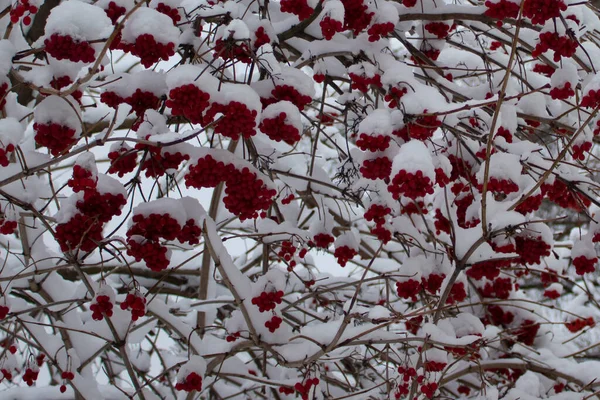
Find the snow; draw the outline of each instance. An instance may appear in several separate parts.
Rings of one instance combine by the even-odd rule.
[[[127,43],[135,43],[137,37],[146,34],[152,35],[157,42],[163,44],[173,43],[177,44],[180,33],[179,29],[174,26],[172,19],[168,16],[150,8],[141,7],[126,21],[122,33],[122,40]]]
[[[102,8],[76,0],[67,0],[56,7],[52,9],[45,25],[45,39],[55,34],[70,36],[79,41],[87,41],[106,38],[112,33],[113,28],[112,23]]]
[[[392,176],[396,175],[401,170],[405,170],[409,173],[414,173],[418,171],[422,171],[424,177],[429,177],[432,182],[435,180],[435,172],[433,164],[433,160],[430,152],[422,141],[412,140],[401,146],[399,151],[393,160],[392,169]]]
[[[74,105],[78,103],[70,96],[63,98],[53,95],[47,97],[38,104],[34,111],[34,119],[36,123],[45,124],[55,123],[75,130],[77,137],[81,132],[81,127],[79,111],[78,107]]]

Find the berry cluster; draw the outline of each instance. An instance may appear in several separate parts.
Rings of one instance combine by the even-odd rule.
[[[103,239],[102,231],[103,229],[102,224],[92,218],[81,213],[77,213],[68,222],[56,225],[55,236],[60,245],[62,251],[68,251],[78,248],[82,251],[87,252],[94,250]]]
[[[430,115],[428,116],[420,116],[413,121],[408,123],[401,129],[394,131],[394,134],[406,141],[410,140],[410,138],[423,141],[430,139],[436,129],[442,125],[441,121],[438,120],[436,116]],[[424,113],[428,112],[424,109]]]
[[[15,150],[15,146],[11,143],[10,143],[3,148],[0,148],[0,165],[4,167],[8,166],[10,162],[9,161],[10,153],[11,153]]]
[[[367,211],[365,212],[364,216],[365,220],[370,221],[374,221],[378,225],[384,224],[386,217],[390,214],[392,210],[388,207],[383,205],[377,204],[371,204]]]
[[[6,318],[10,310],[8,306],[2,305],[0,305],[0,320],[2,320]]]
[[[336,248],[334,252],[334,257],[336,257],[338,263],[341,267],[345,267],[346,263],[351,259],[358,254],[356,250],[355,249],[348,246],[341,246]]]
[[[151,241],[143,238],[140,239],[133,237],[128,240],[128,254],[135,258],[136,261],[144,260],[147,267],[153,271],[159,272],[167,268],[170,261],[168,255],[168,251],[167,247],[161,245],[160,243]]]
[[[400,282],[396,282],[396,288],[398,297],[406,299],[410,298],[413,301],[417,301],[417,294],[421,291],[422,287],[421,286],[421,282],[413,279],[410,279],[405,281]]]
[[[433,274],[433,273],[421,278],[421,283],[424,289],[425,289],[432,294],[436,294],[441,287],[442,283],[446,276],[445,274]]]
[[[270,332],[273,333],[279,328],[283,320],[279,317],[275,315],[271,318],[271,319],[265,322],[264,326],[269,329]]]
[[[119,177],[123,177],[124,175],[133,171],[137,166],[137,152],[134,150],[124,142],[116,146],[107,154],[110,161],[110,167],[108,170],[108,174],[118,174]]]
[[[550,31],[540,33],[539,42],[532,52],[532,57],[538,57],[543,53],[551,49],[554,50],[554,56],[553,58],[555,62],[560,62],[561,57],[570,58],[575,54],[578,44],[577,40],[568,36],[561,36],[556,32],[548,32]]]
[[[245,167],[240,170],[234,169],[226,181],[225,193],[226,195],[223,199],[226,208],[233,214],[238,216],[241,220],[257,218],[259,211],[268,209],[277,193],[276,189],[270,189],[262,180],[258,178],[257,174]]]
[[[583,97],[580,104],[581,107],[594,108],[596,108],[600,106],[600,90],[596,90],[592,89],[587,92]]]
[[[146,313],[146,298],[137,292],[132,293],[128,293],[124,302],[119,307],[123,310],[131,309],[131,317],[132,321],[137,321],[141,317],[143,317]]]
[[[273,310],[276,308],[276,304],[281,304],[283,295],[284,295],[283,291],[279,290],[279,291],[262,292],[259,296],[252,298],[252,304],[257,306],[259,308],[259,312],[265,312]]]
[[[384,151],[389,147],[391,139],[388,135],[377,135],[373,134],[361,133],[358,140],[355,142],[358,148],[364,151],[376,152],[377,151]]]
[[[75,129],[56,123],[48,123],[44,124],[38,123],[34,123],[33,127],[35,132],[35,141],[41,146],[47,147],[53,156],[57,156],[69,150],[77,141]]]
[[[39,369],[35,367],[27,367],[24,374],[23,375],[23,381],[27,383],[28,386],[33,386],[34,382],[38,379]]]
[[[250,138],[256,134],[256,118],[258,114],[256,110],[251,110],[243,103],[233,101],[228,104],[213,103],[206,113],[204,120],[205,125],[215,122],[214,131],[233,140],[238,140],[241,135],[244,138]],[[223,114],[218,120],[214,120],[217,114]]]
[[[548,77],[551,77],[554,72],[555,72],[555,68],[549,65],[541,63],[536,63],[533,68],[532,71],[538,73],[539,73]]]
[[[112,317],[113,313],[113,305],[111,301],[109,296],[105,295],[97,295],[95,301],[90,305],[90,309],[92,312],[92,318],[95,320],[102,320],[105,314],[108,317]]]
[[[590,207],[591,202],[590,200],[578,193],[576,193],[564,182],[560,178],[555,178],[553,184],[544,183],[541,188],[542,194],[546,196],[550,200],[560,206],[567,209],[571,209],[580,213],[585,207]]]
[[[325,233],[319,233],[314,235],[312,241],[310,241],[308,245],[323,249],[328,249],[330,245],[334,243],[334,238],[331,234]]]
[[[76,164],[73,168],[73,172],[72,177],[68,182],[68,186],[72,188],[75,193],[88,190],[95,190],[97,183],[97,176],[93,176],[93,172],[81,166]]]
[[[123,50],[130,53],[135,56],[139,57],[142,65],[147,69],[160,60],[166,61],[175,54],[175,44],[170,42],[168,43],[158,43],[152,34],[143,34],[138,36],[133,44],[129,43],[121,42],[120,45]]]
[[[390,103],[387,105],[391,108],[395,108],[398,107],[399,102],[402,97],[406,94],[408,93],[408,89],[405,87],[391,87],[386,95],[385,94],[384,100]]]
[[[226,339],[227,342],[233,342],[237,340],[241,335],[241,333],[239,332],[235,332],[230,335],[227,336]]]
[[[197,86],[191,83],[171,89],[166,102],[166,106],[171,108],[173,116],[183,116],[192,123],[197,124],[202,122],[202,117],[204,110],[210,105],[210,95],[202,90]]]
[[[543,25],[547,20],[560,17],[560,13],[567,10],[567,5],[561,0],[524,0],[523,16],[530,19],[533,24],[538,24]]]
[[[178,382],[176,385],[176,390],[190,392],[194,391],[198,391],[198,392],[202,390],[202,377],[195,372],[192,372],[186,376],[183,382]]]
[[[369,26],[374,15],[374,12],[370,11],[364,0],[342,0],[342,4],[344,5],[344,30],[352,30],[355,36],[357,35]]]
[[[580,331],[586,327],[589,326],[589,327],[593,327],[595,326],[595,322],[593,318],[589,317],[585,319],[581,318],[578,318],[567,323],[565,325],[570,332],[575,333]]]
[[[503,266],[501,262],[489,260],[472,265],[466,272],[466,275],[473,279],[477,280],[481,280],[485,277],[489,280],[493,280],[499,276],[500,271],[500,267]]]
[[[515,193],[519,191],[519,186],[510,179],[499,179],[495,177],[491,177],[488,181],[487,189],[492,192],[498,193],[502,193],[507,195],[511,193]]]
[[[325,16],[321,21],[319,25],[320,25],[321,30],[323,37],[327,40],[331,40],[335,34],[335,33],[343,31],[343,25],[342,21],[335,20],[329,16]]]
[[[303,400],[307,400],[309,395],[310,390],[312,386],[318,386],[320,382],[318,378],[308,378],[304,383],[298,382],[294,385],[294,389],[300,394]]]
[[[562,87],[555,87],[551,89],[550,94],[552,99],[557,100],[564,100],[569,98],[575,95],[575,93],[572,87],[570,82],[566,82]]]
[[[259,127],[262,132],[266,134],[269,138],[278,142],[283,141],[288,144],[292,145],[300,140],[301,136],[299,131],[296,127],[285,123],[287,116],[286,112],[282,112],[276,117],[263,119]]]
[[[149,240],[155,241],[161,238],[168,240],[175,240],[180,232],[182,228],[177,220],[172,217],[168,214],[157,214],[153,213],[146,216],[139,214],[133,216],[132,218],[133,224],[127,232],[127,236],[137,235],[142,236]]]
[[[592,142],[586,141],[585,142],[578,144],[573,145],[572,149],[572,156],[575,160],[579,160],[581,161],[585,160],[586,154],[591,150],[592,146]]]
[[[581,256],[575,257],[572,262],[576,269],[576,273],[581,276],[587,273],[591,273],[595,272],[595,266],[598,261],[598,257],[588,258],[582,254]]]
[[[91,63],[95,61],[95,51],[88,41],[79,41],[68,35],[62,35],[55,33],[48,37],[44,42],[46,52],[56,59],[59,60],[68,60],[74,62],[80,62]]]
[[[509,0],[491,1],[489,0],[484,3],[488,10],[485,11],[485,15],[491,18],[500,20],[498,21],[501,25],[501,21],[507,18],[517,18],[519,11],[520,7],[518,3]]]
[[[135,113],[137,117],[141,118],[148,109],[158,109],[162,100],[152,92],[143,90],[139,88],[129,96],[124,98],[111,91],[106,91],[101,94],[100,99],[103,103],[112,108],[116,108],[123,103],[130,105]]]
[[[374,24],[369,28],[367,32],[369,36],[368,40],[371,42],[375,42],[388,35],[393,31],[395,27],[392,22],[387,22],[385,23],[378,23]]]
[[[419,170],[415,172],[408,172],[402,168],[393,178],[391,183],[388,186],[388,190],[392,195],[395,200],[399,199],[401,195],[414,200],[419,197],[423,197],[428,194],[433,194],[433,184],[428,176],[424,176],[423,171]]]
[[[379,157],[372,159],[365,159],[362,165],[359,170],[364,178],[373,180],[378,179],[388,180],[390,176],[392,169],[392,161],[387,157]]]
[[[22,18],[25,13],[29,13],[23,19],[23,24],[27,26],[31,24],[31,15],[37,13],[38,9],[35,5],[29,4],[29,0],[19,0],[13,7],[10,11],[10,17],[11,23],[16,24]]]
[[[110,1],[106,9],[104,10],[106,14],[115,26],[117,24],[117,20],[122,16],[126,14],[127,9],[118,5],[113,1]]]
[[[142,149],[144,148],[148,150],[140,169],[145,172],[145,176],[154,178],[162,176],[169,170],[177,170],[182,162],[190,159],[189,155],[176,150],[172,152],[161,147],[157,146],[146,146],[139,144],[135,148]]]
[[[69,381],[74,379],[75,377],[74,373],[70,371],[63,371],[61,375],[61,379],[63,379],[63,381]],[[60,389],[59,389],[61,393],[65,393],[67,389],[66,385],[63,383],[60,387]]]
[[[313,8],[309,6],[307,0],[282,0],[280,4],[281,4],[281,11],[284,12],[293,14],[297,16],[301,22],[302,21],[308,18],[313,14],[314,10]]]
[[[278,390],[280,394],[281,393],[286,395],[290,395],[293,394],[295,390],[294,389],[290,387],[280,386]]]
[[[180,22],[181,18],[181,17],[177,8],[173,8],[161,2],[157,5],[155,9],[159,12],[164,14],[168,16],[173,20],[173,24],[176,25]]]
[[[351,88],[358,90],[364,93],[367,93],[370,85],[377,87],[382,87],[381,81],[381,77],[378,73],[370,77],[366,75],[360,75],[353,73],[348,73],[351,80]]]
[[[266,32],[264,27],[261,26],[256,30],[255,35],[256,38],[252,46],[256,49],[260,48],[260,47],[265,44],[269,44],[273,41],[272,40]]]
[[[312,98],[310,96],[302,94],[300,91],[293,86],[285,84],[278,84],[271,90],[271,97],[267,98],[261,98],[261,102],[264,108],[272,104],[282,101],[288,101],[295,105],[298,109],[303,110],[306,106],[312,102]]]
[[[434,35],[439,39],[444,39],[448,34],[451,28],[451,26],[445,23],[441,22],[429,22],[431,23],[427,23],[424,27],[426,31]]]
[[[512,282],[510,278],[495,278],[492,283],[487,282],[482,291],[482,296],[490,298],[507,299],[509,296],[513,288]]]
[[[220,38],[215,41],[214,52],[215,58],[218,57],[226,61],[232,60],[241,62],[249,65],[252,61],[251,52],[247,40],[238,40],[231,38]]]
[[[520,262],[531,265],[540,263],[542,258],[550,255],[551,246],[543,241],[541,237],[523,236],[517,236],[515,239],[515,251],[520,257]]]
[[[211,155],[206,155],[206,156],[199,158],[195,164],[190,165],[188,173],[184,177],[186,186],[199,189],[204,188],[214,188],[221,182],[225,181],[232,175],[235,168],[232,164],[225,164],[224,162],[215,160]]]

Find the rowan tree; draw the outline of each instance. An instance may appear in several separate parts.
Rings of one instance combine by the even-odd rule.
[[[600,11],[587,1],[565,0],[251,0],[13,0],[0,3],[0,240],[0,397],[8,399],[437,399],[588,399],[600,397],[600,337],[596,322],[600,316],[597,243],[600,239],[598,136],[600,132]]]

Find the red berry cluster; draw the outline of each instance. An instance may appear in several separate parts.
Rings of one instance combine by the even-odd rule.
[[[348,73],[351,80],[351,88],[358,90],[364,93],[367,93],[369,89],[369,85],[372,85],[376,87],[382,87],[381,80],[381,76],[378,74],[376,74],[371,77],[364,75],[360,75],[352,73]]]
[[[595,272],[595,266],[598,261],[598,257],[588,258],[582,255],[574,258],[572,262],[576,269],[576,273],[581,276],[588,272],[591,273]]]
[[[10,153],[11,153],[15,150],[15,146],[11,143],[10,143],[4,148],[0,148],[0,165],[4,167],[8,166],[10,162],[8,158]]]
[[[551,49],[554,50],[554,56],[553,58],[555,62],[560,62],[561,57],[570,58],[575,54],[578,44],[577,40],[568,36],[561,36],[556,32],[548,32],[550,31],[540,33],[539,42],[532,52],[532,57],[538,57],[543,53]]]
[[[436,129],[442,125],[441,121],[438,120],[436,116],[431,115],[427,116],[420,116],[413,121],[408,123],[401,129],[393,132],[398,136],[407,141],[411,138],[414,139],[424,141],[428,139],[432,136]],[[424,109],[424,113],[428,112]]]
[[[228,104],[213,103],[206,113],[204,120],[205,125],[215,122],[215,116],[220,113],[222,115],[214,127],[215,132],[221,134],[234,140],[238,140],[241,135],[244,138],[250,138],[256,134],[256,122],[257,110],[251,110],[243,103],[233,101]]]
[[[573,145],[572,150],[572,156],[575,160],[579,160],[581,161],[585,160],[586,154],[591,150],[592,146],[592,142],[586,141],[584,143],[578,144]]]
[[[226,181],[225,194],[227,195],[223,198],[223,202],[228,210],[242,220],[257,218],[259,211],[268,209],[277,193],[276,189],[270,189],[262,180],[257,177],[257,174],[245,167],[241,170],[234,169]]]
[[[0,305],[0,320],[2,320],[6,318],[10,310],[8,306],[6,306]]]
[[[139,235],[149,240],[156,241],[162,238],[169,240],[175,240],[181,231],[182,228],[177,220],[172,217],[168,214],[157,214],[153,213],[146,216],[139,214],[133,216],[132,218],[133,224],[127,232],[127,236]]]
[[[106,223],[113,217],[121,214],[121,210],[124,205],[127,204],[127,200],[122,193],[115,194],[107,192],[108,193],[99,193],[96,189],[85,190],[83,198],[76,203],[77,209],[85,215],[101,223]]]
[[[547,20],[560,17],[561,13],[567,10],[567,5],[561,0],[524,0],[523,16],[530,19],[533,24],[538,24],[543,25]]]
[[[73,170],[72,178],[68,182],[68,186],[72,188],[74,192],[78,192],[88,190],[95,190],[97,182],[97,177],[94,177],[92,171],[86,169],[80,165],[74,165]]]
[[[31,24],[31,15],[37,13],[38,9],[36,6],[29,4],[29,0],[19,0],[13,7],[10,11],[10,17],[11,23],[16,24],[21,18],[25,13],[29,13],[23,19],[23,24],[27,26]]]
[[[187,84],[171,89],[166,102],[166,106],[171,108],[173,116],[183,116],[189,120],[192,124],[197,124],[202,122],[202,115],[204,111],[210,105],[210,95],[202,90],[197,86],[193,84]]]
[[[595,322],[593,318],[589,317],[585,319],[581,318],[578,318],[567,323],[565,325],[570,332],[575,333],[580,331],[586,327],[589,326],[589,327],[593,327],[595,326]]]
[[[235,332],[230,335],[227,336],[226,339],[227,342],[235,342],[241,335],[241,333],[239,332]]]
[[[520,327],[513,332],[513,333],[518,341],[523,343],[529,346],[533,345],[535,338],[540,327],[540,324],[535,322],[531,320],[525,320]]]
[[[154,178],[162,176],[169,170],[177,170],[180,164],[190,158],[188,154],[183,154],[179,151],[172,152],[157,146],[147,146],[139,144],[135,147],[141,149],[146,148],[148,152],[141,166],[141,170],[145,172],[145,176]]]
[[[35,141],[41,146],[47,147],[53,156],[57,156],[64,152],[69,150],[77,141],[75,137],[75,130],[69,127],[61,125],[57,123],[48,123],[44,124],[38,123],[34,123],[33,127],[35,132]]]
[[[348,246],[341,246],[336,248],[334,252],[334,257],[336,257],[338,263],[341,267],[345,267],[346,263],[351,259],[358,254],[356,250],[355,249]]]
[[[87,252],[94,250],[103,239],[102,231],[103,229],[102,224],[92,218],[81,213],[72,216],[68,222],[56,225],[55,234],[56,239],[60,245],[62,251],[69,251],[78,248],[82,251]]]
[[[424,27],[426,31],[436,36],[440,39],[444,39],[448,34],[450,30],[451,26],[445,23],[441,22],[429,22],[431,23],[427,23]]]
[[[282,12],[290,13],[298,16],[299,20],[302,21],[310,17],[313,13],[314,9],[309,6],[307,0],[282,0],[280,3]]]
[[[48,37],[44,42],[46,52],[58,60],[69,60],[73,62],[80,62],[91,63],[95,61],[95,49],[86,41],[78,41],[68,35],[62,35],[55,33]]]
[[[387,216],[389,216],[392,210],[388,207],[383,205],[377,204],[371,204],[368,210],[365,212],[364,217],[367,221],[374,221],[378,225],[384,224]]]
[[[543,295],[548,298],[554,300],[560,297],[561,295],[557,290],[551,289],[549,289],[544,291]]]
[[[554,72],[555,72],[555,68],[546,64],[540,63],[536,63],[533,68],[533,72],[539,73],[548,77],[551,77]]]
[[[39,369],[35,368],[27,367],[23,376],[23,381],[27,383],[28,386],[33,386],[34,382],[38,379]]]
[[[445,274],[429,274],[429,276],[421,278],[421,284],[426,290],[432,294],[436,294],[441,287],[442,283],[446,276]]]
[[[278,388],[279,393],[281,393],[286,395],[290,395],[293,394],[295,390],[293,388],[289,387],[282,386]]]
[[[502,46],[502,43],[498,41],[492,41],[490,45],[490,49],[491,51],[495,51],[496,50]]]
[[[198,391],[198,392],[202,390],[202,377],[195,372],[190,372],[192,373],[188,374],[183,382],[178,382],[175,388],[179,391],[185,391],[187,392]]]
[[[130,53],[135,56],[139,57],[142,65],[147,69],[160,60],[166,61],[175,54],[175,43],[168,43],[164,44],[156,41],[153,35],[149,34],[143,34],[138,36],[133,44],[121,42],[121,46],[123,50]]]
[[[506,326],[512,323],[514,319],[514,315],[511,311],[506,311],[499,306],[494,305],[488,307],[488,311],[490,315],[491,322],[496,325],[502,325]]]
[[[405,281],[400,282],[396,282],[397,295],[402,298],[406,299],[410,298],[413,301],[417,301],[417,295],[421,290],[421,282],[413,279],[410,279]]]
[[[294,389],[300,394],[303,400],[307,400],[309,395],[310,390],[312,386],[318,386],[320,382],[318,378],[308,378],[304,383],[298,382],[294,385]]]
[[[484,3],[487,8],[484,14],[491,18],[498,19],[501,24],[502,19],[511,18],[517,18],[520,8],[519,4],[510,0],[490,1],[489,0]]]
[[[303,110],[306,106],[312,102],[312,98],[308,95],[304,95],[294,87],[290,85],[283,84],[281,85],[276,85],[274,89],[271,92],[271,97],[267,98],[261,98],[262,103],[264,108],[265,108],[269,105],[282,101],[288,101],[295,105],[298,109]]]
[[[123,143],[118,147],[108,153],[108,157],[110,161],[110,167],[108,170],[108,174],[118,174],[119,177],[123,177],[124,175],[133,171],[137,166],[137,151],[135,151],[125,143]]]
[[[164,14],[168,16],[173,20],[173,25],[177,25],[181,19],[181,17],[177,8],[173,8],[161,2],[156,7],[156,11],[157,11]]]
[[[132,321],[137,321],[141,317],[143,317],[146,313],[146,298],[139,293],[135,292],[136,293],[128,293],[124,302],[119,307],[123,310],[131,309],[131,317]]]
[[[466,271],[466,275],[475,280],[480,280],[484,277],[490,280],[493,280],[499,276],[500,271],[500,267],[499,263],[491,260],[487,260],[473,265]]]
[[[364,0],[342,0],[342,4],[344,5],[344,30],[352,30],[355,36],[357,35],[370,25],[374,12],[368,11],[369,8]]]
[[[148,109],[158,109],[162,100],[152,92],[143,90],[139,88],[129,96],[124,98],[111,91],[103,92],[100,97],[101,102],[112,108],[117,108],[120,104],[125,103],[130,105],[137,116],[141,118]]]
[[[283,291],[279,290],[279,291],[262,292],[259,296],[252,298],[252,304],[257,306],[259,308],[259,312],[264,312],[273,310],[276,308],[276,304],[281,304],[283,295],[284,295]]]
[[[69,76],[66,75],[58,77],[53,77],[53,78],[50,83],[51,87],[57,90],[60,90],[65,87],[66,87],[74,82],[72,80]],[[83,94],[81,90],[77,90],[71,94],[78,102],[81,102],[81,97],[82,99]]]
[[[187,187],[193,187],[198,189],[205,188],[214,188],[221,182],[226,181],[233,172],[235,168],[232,164],[226,164],[221,161],[217,161],[210,155],[206,155],[206,156],[198,159],[197,162],[189,167],[189,172],[184,176],[185,182]]]
[[[551,246],[543,241],[540,237],[522,236],[517,236],[515,239],[516,246],[515,251],[520,257],[520,262],[531,265],[540,263],[542,258],[551,255]]]
[[[327,40],[331,40],[335,34],[335,33],[343,31],[343,26],[342,22],[331,18],[330,16],[326,16],[321,20],[320,25],[321,30],[323,37]]]
[[[391,139],[388,135],[377,135],[373,134],[361,133],[358,140],[356,142],[357,147],[364,151],[376,152],[377,151],[384,151],[389,147]]]
[[[279,328],[283,320],[279,317],[275,315],[269,320],[265,322],[264,326],[269,329],[270,332],[273,333]]]
[[[278,142],[283,141],[288,144],[292,145],[301,139],[301,135],[298,129],[291,125],[287,125],[285,122],[287,115],[285,112],[281,112],[277,117],[271,118],[263,119],[259,127],[262,132],[266,134],[269,138]]]
[[[519,192],[519,186],[510,179],[499,179],[495,177],[491,177],[488,181],[488,185],[487,187],[489,191],[498,193],[502,193],[507,195],[511,193]],[[482,185],[480,189],[482,191]]]
[[[434,220],[434,225],[436,229],[436,234],[438,235],[442,232],[444,232],[448,234],[450,234],[451,230],[451,225],[449,219],[446,218],[442,213],[440,209],[436,209],[435,211]]]
[[[447,304],[451,304],[464,301],[466,299],[467,295],[465,286],[463,282],[459,282],[454,284],[446,301]]]
[[[140,241],[130,239],[128,242],[128,254],[135,258],[138,262],[143,259],[145,262],[147,267],[153,271],[159,272],[167,268],[170,262],[167,255],[168,251],[167,247],[161,245],[160,243],[144,239]]]
[[[395,27],[392,22],[387,22],[385,23],[378,23],[374,24],[369,28],[367,32],[369,36],[368,39],[371,42],[375,42],[388,35],[393,31]]]
[[[377,179],[381,179],[385,180],[389,179],[392,169],[392,161],[387,157],[376,157],[378,158],[364,160],[362,165],[359,170],[364,178],[373,180]]]
[[[408,89],[405,87],[391,87],[387,94],[385,95],[384,100],[390,103],[387,105],[391,108],[397,108],[400,100],[404,95],[408,93]]]
[[[329,247],[334,241],[335,240],[333,236],[327,233],[319,233],[315,235],[314,236],[311,242],[309,242],[309,245],[314,246],[318,248],[324,249],[328,249]]]
[[[429,382],[431,383],[424,384],[420,386],[420,390],[427,398],[432,399],[434,396],[438,388],[438,384],[435,382]]]
[[[578,212],[582,211],[584,207],[589,207],[591,203],[589,199],[573,191],[559,178],[555,178],[553,184],[548,184],[544,183],[541,188],[542,194],[546,196],[550,200],[560,206],[567,209],[571,209]]]
[[[61,379],[66,380],[73,380],[75,377],[74,373],[70,371],[63,371],[61,375]]]
[[[596,90],[592,89],[587,92],[582,99],[581,102],[580,106],[583,107],[591,108],[595,108],[600,106],[600,90]]]
[[[507,299],[509,296],[513,288],[512,282],[510,278],[497,278],[491,283],[487,282],[482,291],[482,296],[490,298]]]
[[[256,38],[253,47],[256,49],[260,48],[263,44],[269,44],[273,41],[272,40],[268,35],[265,30],[262,26],[256,30],[255,35]]]
[[[443,371],[447,364],[448,363],[433,361],[434,360],[429,360],[424,363],[424,365],[425,371],[430,372],[439,372]]]
[[[118,5],[113,1],[110,1],[107,8],[104,10],[106,14],[112,22],[114,26],[115,24],[116,26],[118,18],[126,14],[127,9]]]
[[[428,176],[424,176],[422,171],[411,172],[401,169],[394,177],[388,186],[388,190],[392,195],[395,200],[399,199],[401,195],[414,200],[420,197],[422,197],[428,194],[433,194],[433,184]]]
[[[551,89],[550,94],[552,99],[558,100],[562,100],[567,99],[575,95],[575,93],[572,87],[570,82],[566,82],[563,87],[555,87]]]
[[[248,44],[246,40],[238,40],[231,38],[220,38],[215,41],[214,52],[215,58],[219,57],[226,61],[232,60],[241,62],[249,65],[252,61],[251,52]]]
[[[90,305],[90,309],[92,312],[92,318],[95,320],[102,320],[104,315],[110,318],[113,314],[113,305],[111,301],[109,296],[105,295],[96,296],[95,301]]]

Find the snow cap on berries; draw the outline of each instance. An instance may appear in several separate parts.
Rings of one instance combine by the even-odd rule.
[[[47,97],[40,102],[34,110],[34,119],[37,124],[47,124],[54,123],[73,129],[76,133],[77,138],[81,132],[81,122],[79,110],[77,106],[77,102],[70,96],[64,98],[53,95]]]
[[[112,23],[102,8],[76,0],[68,0],[61,3],[51,11],[44,28],[45,35],[42,40],[48,38],[54,34],[69,36],[78,41],[88,41],[102,39],[110,36],[113,29]]]
[[[24,134],[24,129],[21,123],[15,118],[9,117],[0,119],[0,147],[6,148],[7,146],[11,144],[14,146],[18,145],[22,139]]]
[[[418,171],[422,171],[423,175],[429,178],[433,183],[435,180],[435,175],[433,161],[430,151],[422,141],[416,140],[411,140],[401,146],[397,154],[394,158],[392,166],[392,176],[396,175],[400,170],[404,170],[408,173],[415,173]]]
[[[155,41],[161,44],[173,43],[177,45],[180,33],[180,30],[173,25],[173,21],[170,17],[151,8],[145,7],[141,7],[133,13],[125,23],[122,33],[122,40],[126,43],[135,43],[137,38],[142,35],[147,34],[152,35]]]

